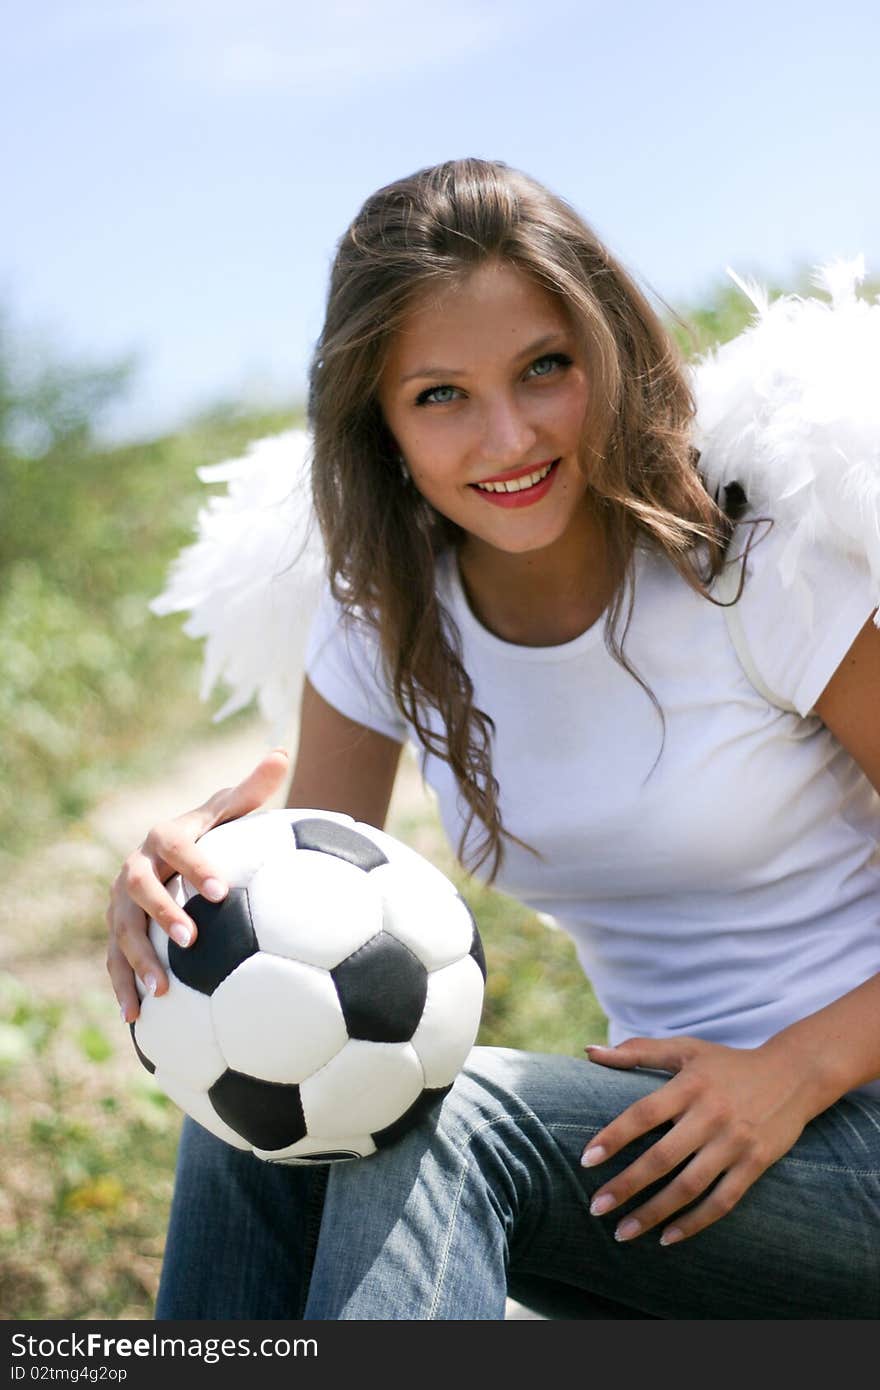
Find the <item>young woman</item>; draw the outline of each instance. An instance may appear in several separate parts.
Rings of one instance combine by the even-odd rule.
[[[429,168],[372,195],[340,242],[311,380],[315,497],[331,578],[309,642],[299,747],[287,804],[325,807],[383,826],[403,740],[414,740],[461,862],[567,928],[610,1020],[611,1047],[589,1047],[587,1060],[479,1048],[437,1112],[392,1148],[366,1161],[302,1170],[264,1164],[185,1122],[158,1316],[184,1318],[501,1319],[507,1292],[562,1317],[875,1318],[880,1312],[880,770],[880,639],[869,572],[818,546],[807,556],[813,617],[794,609],[778,575],[785,528],[735,522],[708,495],[692,442],[693,402],[677,351],[634,282],[566,203],[506,165],[468,159]],[[214,899],[225,891],[197,843],[207,829],[263,805],[287,773],[286,754],[276,749],[242,783],[150,831],[111,889],[109,971],[126,1021],[138,1015],[134,973],[162,994],[167,982],[145,932],[148,914],[181,942],[195,930],[162,886],[178,870]],[[735,556],[743,574],[737,606],[758,669],[793,708],[783,712],[757,692],[736,656],[713,584]]]

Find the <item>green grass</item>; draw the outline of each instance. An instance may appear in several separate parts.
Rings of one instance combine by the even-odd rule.
[[[533,914],[508,897],[463,885],[462,889],[476,917],[486,953],[488,970],[479,1044],[517,1047],[525,1050],[582,1056],[584,1044],[606,1040],[606,1019],[584,977],[569,939],[559,931],[548,927]]]
[[[5,1098],[0,1111],[4,1169],[0,1208],[0,1303],[7,1319],[149,1318],[161,1260],[180,1114],[139,1066],[129,1066],[129,1042],[108,991],[99,991],[100,977],[84,998],[66,997],[63,975],[51,993],[34,991],[9,974],[0,977],[0,1080]]]

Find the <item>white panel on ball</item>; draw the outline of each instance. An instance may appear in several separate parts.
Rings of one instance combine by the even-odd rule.
[[[206,1129],[220,1139],[241,1150],[250,1151],[251,1145],[227,1125],[215,1111],[206,1092],[191,1090],[184,1085],[177,1076],[161,1069],[157,1069],[154,1079],[163,1091],[182,1109]]]
[[[347,1032],[333,981],[325,970],[306,964],[259,953],[246,959],[216,988],[211,998],[211,1012],[217,1041],[230,1068],[264,1080],[286,1083],[299,1082],[334,1056],[346,1044]]]
[[[247,891],[253,922],[257,925],[260,950],[331,969],[382,929],[382,901],[370,874],[333,854],[291,847],[292,864],[287,854],[275,856],[256,873]],[[291,902],[291,883],[296,887],[296,899]]]
[[[373,870],[370,876],[383,900],[386,929],[411,949],[430,971],[447,965],[469,953],[473,938],[473,922],[462,900],[454,893],[429,895],[423,877],[401,864],[387,864]]]
[[[209,863],[224,876],[230,886],[243,887],[248,885],[254,874],[267,859],[293,843],[293,836],[289,821],[283,816],[260,812],[214,827],[199,840],[199,848]]]
[[[435,866],[412,848],[381,830],[366,823],[356,822],[355,827],[381,849],[392,865],[400,866],[401,870],[410,869],[420,883],[422,893],[432,890],[442,893],[455,895],[457,891],[454,884]]]
[[[470,955],[429,975],[426,1001],[421,1021],[411,1040],[423,1066],[426,1084],[430,1088],[445,1086],[452,1082],[463,1065],[476,1039],[481,1015],[484,990],[483,976],[475,960]],[[449,1026],[449,1019],[453,1015],[459,1020],[460,1028],[453,1032]]]
[[[199,1089],[209,1088],[226,1069],[227,1064],[215,1040],[211,1019],[209,998],[180,981],[173,973],[169,973],[169,989],[163,996],[143,998],[139,1016],[135,1024],[135,1038],[140,1048],[158,1069],[163,1068],[177,1077],[183,1085]]]
[[[416,1053],[409,1043],[381,1043],[351,1039],[337,1056],[317,1074],[304,1081],[299,1091],[307,1129],[311,1134],[335,1141],[347,1134],[377,1132],[394,1122],[418,1097],[425,1085],[423,1069]]]

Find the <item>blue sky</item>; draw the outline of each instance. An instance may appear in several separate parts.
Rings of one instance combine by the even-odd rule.
[[[77,362],[107,362],[134,352],[140,363],[130,395],[106,421],[115,437],[146,436],[171,427],[191,411],[224,397],[292,402],[302,398],[307,361],[320,323],[333,245],[365,197],[380,185],[441,159],[470,155],[498,158],[529,172],[573,203],[645,286],[677,305],[697,297],[731,265],[741,272],[786,277],[797,265],[865,252],[869,273],[880,271],[880,195],[878,191],[880,6],[873,0],[717,3],[525,3],[521,0],[323,0],[316,6],[273,0],[6,0],[0,53],[0,87],[7,141],[2,173],[6,213],[0,226],[0,296],[25,336],[43,337]]]

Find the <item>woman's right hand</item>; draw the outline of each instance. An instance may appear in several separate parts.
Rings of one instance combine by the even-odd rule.
[[[263,805],[276,791],[288,771],[289,758],[285,749],[275,748],[236,786],[215,792],[201,807],[153,826],[140,847],[128,856],[111,888],[106,918],[110,935],[106,964],[124,1021],[130,1023],[138,1017],[140,1002],[135,983],[135,973],[151,993],[161,995],[167,991],[168,979],[150,941],[147,928],[151,917],[182,947],[195,941],[196,926],[163,885],[178,872],[211,901],[221,901],[229,888],[198,848],[197,842],[210,828],[243,816]]]

